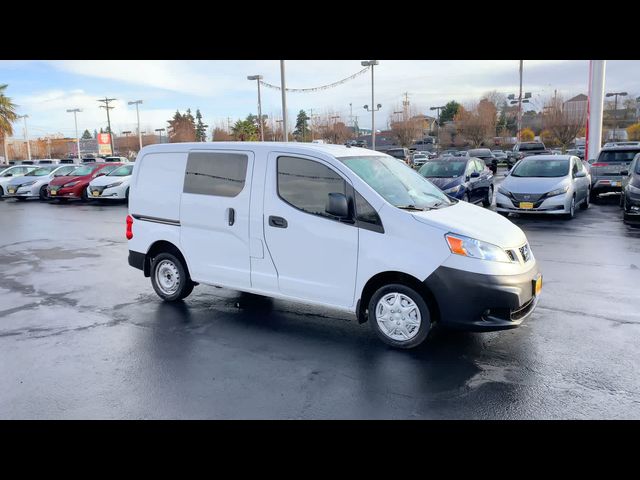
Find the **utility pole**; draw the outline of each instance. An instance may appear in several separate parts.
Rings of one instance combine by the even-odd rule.
[[[284,120],[275,120],[275,122],[279,124],[284,122],[282,121]],[[277,127],[280,128],[282,127]]]
[[[100,102],[104,102],[106,104],[104,105],[100,105],[100,108],[105,108],[107,113],[108,127],[110,137],[111,155],[115,154],[114,144],[113,139],[113,134],[111,129],[110,120],[109,110],[115,108],[109,106],[109,102],[115,101],[117,99],[113,98],[109,99],[110,98],[105,97],[105,99],[100,99],[96,101]]]
[[[405,99],[403,102],[403,118],[406,122],[409,107],[410,103],[408,99],[408,92],[406,92],[404,93]]]
[[[25,114],[17,117],[20,118],[24,119],[24,136],[27,147],[28,160],[31,160],[31,156],[30,143],[28,137],[27,123],[26,120],[30,116]]]
[[[362,61],[361,64],[363,66],[367,66],[371,67],[371,110],[369,110],[367,105],[364,106],[365,110],[370,111],[371,111],[371,119],[372,123],[371,129],[372,135],[372,149],[375,150],[375,139],[376,135],[375,122],[375,112],[381,108],[381,104],[378,104],[376,109],[374,98],[374,66],[380,63],[376,60],[372,60],[368,61]]]
[[[75,130],[76,134],[77,150],[77,157],[79,161],[81,161],[80,144],[80,139],[78,130],[77,119],[77,113],[82,111],[83,110],[77,108],[75,109],[67,109],[68,114],[69,113],[74,113]]]
[[[140,123],[139,110],[138,106],[144,102],[141,100],[137,100],[135,101],[130,101],[129,100],[128,105],[136,104],[137,124],[137,128],[139,143],[139,148],[142,149],[142,136],[140,128]]]
[[[598,157],[601,147],[603,116],[603,109],[606,60],[591,60],[589,66],[589,94],[587,106],[587,119],[585,160],[594,159]]]
[[[349,123],[352,128],[353,126],[353,118],[352,103],[349,103],[350,111],[350,116]]]
[[[283,126],[284,140],[286,142],[288,141],[287,122],[286,94],[285,77],[285,67],[284,60],[280,60],[281,80],[282,105]]]
[[[231,125],[230,127],[231,121],[232,119],[229,117],[227,117],[228,133],[231,134]]]

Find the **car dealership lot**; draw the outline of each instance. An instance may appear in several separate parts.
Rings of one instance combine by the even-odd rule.
[[[52,204],[6,200],[0,206],[0,418],[640,418],[640,374],[636,366],[640,351],[640,311],[637,298],[640,281],[640,229],[623,225],[616,197],[604,199],[570,221],[544,217],[509,217],[525,231],[545,278],[539,307],[522,327],[510,331],[480,334],[439,331],[423,346],[413,351],[396,351],[380,343],[368,327],[339,312],[277,300],[263,299],[202,285],[181,305],[162,303],[143,274],[127,265],[127,245],[124,237],[127,208],[122,204]]]

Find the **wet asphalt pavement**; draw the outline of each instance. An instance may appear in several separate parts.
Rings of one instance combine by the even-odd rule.
[[[126,205],[17,203],[13,200],[0,201],[0,418],[69,419],[205,418],[226,419],[529,419],[640,418],[640,229],[623,225],[615,197],[602,200],[570,221],[545,217],[509,218],[525,230],[544,276],[543,294],[535,314],[519,329],[495,333],[436,332],[421,348],[397,352],[378,341],[366,326],[339,312],[199,285],[183,304],[162,303],[141,271],[128,267],[125,234]]]

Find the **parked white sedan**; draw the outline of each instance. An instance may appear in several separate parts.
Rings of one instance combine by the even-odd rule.
[[[13,178],[16,177],[23,176],[28,173],[34,170],[39,167],[32,165],[16,165],[8,168],[4,170],[0,173],[0,198],[6,194],[6,188]]]
[[[129,184],[134,164],[128,164],[117,168],[108,174],[97,177],[90,182],[87,188],[87,197],[90,199],[101,199],[124,200],[128,200],[129,194]]]

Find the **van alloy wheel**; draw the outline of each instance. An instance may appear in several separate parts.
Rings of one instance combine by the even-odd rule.
[[[176,292],[180,286],[181,277],[177,267],[173,262],[167,259],[163,259],[156,267],[155,276],[157,286],[165,295],[170,296]]]
[[[375,318],[382,333],[391,339],[397,341],[405,341],[410,340],[416,336],[420,328],[421,320],[421,315],[417,305],[410,297],[398,292],[393,292],[385,295],[378,301],[375,311]]]

